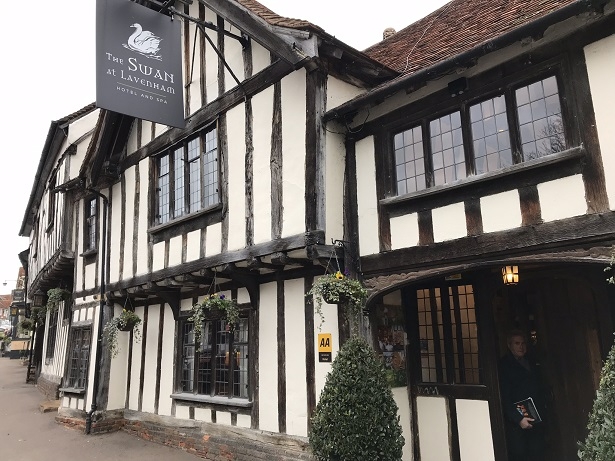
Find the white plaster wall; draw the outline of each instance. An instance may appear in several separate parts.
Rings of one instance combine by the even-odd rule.
[[[116,409],[123,409],[125,405],[125,399],[126,385],[128,373],[128,350],[129,334],[120,333],[117,337],[117,344],[119,349],[117,357],[111,359],[110,372],[110,379],[107,409],[111,410]],[[114,307],[114,317],[119,316],[123,307],[116,304]]]
[[[206,70],[205,68],[206,87],[207,103],[211,102],[217,98],[219,94],[218,89],[218,81],[217,77],[218,67],[218,57],[212,46],[207,43],[205,49]],[[217,24],[217,14],[208,8],[205,8],[205,20]]]
[[[242,47],[241,43],[237,40],[233,38],[224,36],[225,56],[227,63],[239,81],[244,81],[244,71]],[[228,91],[237,86],[236,81],[225,67],[225,89]],[[235,27],[227,21],[225,21],[225,29],[236,35],[241,35],[241,30]]]
[[[208,257],[213,255],[220,254],[221,250],[221,246],[222,232],[221,223],[217,223],[207,227],[206,240],[205,256]]]
[[[136,128],[137,124],[137,120],[136,118],[133,122],[129,136],[127,142],[127,155],[129,155],[133,153],[137,150],[137,130]]]
[[[176,236],[169,239],[169,261],[168,263],[169,267],[173,267],[182,263],[181,256],[182,258],[182,236]]]
[[[121,214],[122,201],[121,196],[121,186],[119,183],[113,186],[112,195],[110,202],[110,207],[112,211],[109,222],[110,231],[109,268],[109,281],[112,282],[119,280],[120,264],[120,256],[122,249],[119,244],[121,240],[122,219]],[[79,201],[79,209],[83,211],[84,201]],[[83,226],[84,222],[81,216],[79,216],[80,229]],[[82,240],[83,231],[81,232],[80,241]],[[81,263],[83,263],[83,258],[80,258]]]
[[[278,419],[278,395],[277,391],[278,379],[277,352],[278,348],[277,335],[277,286],[276,282],[261,285],[260,294],[260,306],[258,311],[259,319],[259,356],[258,360],[259,366],[258,381],[259,395],[259,429],[274,432],[279,432]]]
[[[615,73],[615,34],[595,42],[585,47],[585,57],[596,121],[598,136],[604,169],[607,193],[611,210],[615,209],[615,131],[613,127],[615,120],[612,106],[615,99],[615,88],[613,84],[613,77]]]
[[[418,424],[419,442],[421,457],[421,461],[441,461],[450,460],[449,428],[447,404],[445,398],[441,397],[417,397],[417,408]]]
[[[128,408],[132,410],[138,410],[139,385],[140,379],[142,350],[141,343],[134,342],[132,350],[132,362],[130,368],[131,384],[129,394]],[[144,317],[144,307],[135,307],[135,312],[142,320]]]
[[[248,291],[244,288],[239,288],[237,292],[237,302],[240,303],[251,303]]]
[[[378,210],[378,204],[376,190],[375,163],[375,157],[374,138],[371,136],[358,141],[355,145],[357,169],[357,194],[358,210],[359,232],[359,250],[361,256],[379,253]]]
[[[307,428],[308,418],[306,398],[307,394],[306,371],[305,361],[297,358],[306,356],[305,331],[305,312],[304,279],[299,279],[284,281],[285,314],[286,376],[286,412],[287,434],[307,437]]]
[[[74,271],[75,275],[74,287],[81,287],[83,282],[83,272],[82,270],[84,263],[83,257],[76,257],[75,262],[78,268],[79,269]],[[73,208],[74,216],[74,223],[83,223],[83,201],[81,200],[77,202]],[[83,251],[82,248],[83,243],[82,238],[82,233],[77,236],[76,225],[73,225],[74,231],[73,235],[74,239],[74,244],[75,254],[78,255]],[[39,236],[39,246],[41,243],[42,236]],[[29,276],[34,276],[34,274]],[[40,250],[41,254],[42,250]]]
[[[585,190],[582,175],[578,174],[573,176],[563,178],[539,184],[537,186],[541,210],[541,216],[544,222],[557,220],[585,214],[587,211],[587,204],[585,196]]]
[[[253,74],[256,74],[261,71],[267,67],[271,64],[271,56],[269,51],[261,45],[255,41],[252,41],[251,44],[252,54]]]
[[[92,366],[95,362],[96,353],[99,343],[95,339],[97,336],[98,326],[100,319],[100,310],[96,309],[91,328],[91,335],[92,339],[91,344],[89,361],[90,365],[88,370],[88,374],[87,383],[94,383],[94,375],[96,371],[96,367]],[[81,400],[80,408],[83,408],[86,400],[89,404],[92,402],[93,390],[93,386],[87,386],[85,400]]]
[[[237,427],[244,428],[251,428],[251,415],[239,414],[237,416]]]
[[[231,416],[230,412],[220,411],[216,411],[216,424],[226,425],[227,426],[231,426]]]
[[[148,218],[149,194],[149,174],[150,168],[149,157],[139,163],[140,187],[140,193],[138,227],[139,231],[137,237],[137,268],[136,275],[148,273],[148,240],[146,231],[149,226]]]
[[[228,215],[229,223],[228,250],[231,251],[244,248],[246,244],[246,236],[245,232],[246,222],[245,193],[245,156],[246,152],[245,137],[245,104],[242,103],[227,112],[228,140],[228,161],[229,165],[228,178]]]
[[[134,205],[135,197],[136,171],[136,167],[129,167],[124,173],[126,192],[126,199],[125,206],[126,216],[122,221],[121,207],[113,209],[115,218],[123,222],[125,236],[124,237],[124,247],[119,251],[123,251],[123,259],[124,263],[123,272],[123,278],[129,278],[132,276],[133,246],[133,242],[136,237],[134,234],[134,217],[135,209]],[[115,244],[119,247],[119,241]]]
[[[91,140],[92,136],[88,135],[81,140],[77,146],[76,154],[72,155],[68,160],[69,164],[69,170],[67,175],[62,182],[66,182],[70,179],[77,177],[79,175],[79,171],[81,167]]]
[[[332,363],[323,362],[319,362],[318,357],[318,334],[331,334],[332,344],[332,361],[334,360],[339,350],[339,341],[338,306],[327,304],[323,302],[322,307],[322,312],[324,319],[321,325],[321,319],[318,314],[314,311],[314,345],[315,349],[314,353],[315,357],[315,388],[318,402],[326,381],[326,377],[331,370]]]
[[[160,375],[160,389],[158,414],[170,416],[172,411],[172,399],[169,397],[174,390],[174,369],[175,347],[176,323],[174,319],[172,310],[166,305],[163,311],[164,320],[162,351],[160,366],[163,371]]]
[[[344,137],[339,134],[326,131],[325,142],[326,142],[325,169],[325,186],[326,228],[325,241],[329,242],[333,239],[343,239],[343,209],[344,187],[345,152]]]
[[[175,417],[179,419],[184,419],[188,420],[190,417],[189,410],[189,406],[177,405],[176,410]]]
[[[481,197],[480,201],[483,224],[483,230],[485,233],[506,230],[521,226],[522,221],[518,191],[516,190],[510,190],[502,193]]]
[[[158,368],[157,359],[159,328],[158,328],[161,311],[160,306],[150,306],[148,309],[148,319],[147,338],[143,338],[142,341],[146,340],[145,362],[144,367],[143,388],[142,411],[152,413],[155,411],[156,379],[156,373]],[[141,348],[143,344],[135,343],[137,347]],[[144,333],[143,327],[140,332]]]
[[[187,233],[187,238],[186,261],[192,261],[200,258],[200,243],[201,242],[200,237],[201,233],[200,229],[198,230]]]
[[[255,95],[252,100],[253,116],[253,143],[254,147],[253,160],[253,194],[254,216],[254,244],[266,242],[271,240],[271,170],[270,163],[273,108],[273,86]]]
[[[201,71],[200,57],[201,53],[200,39],[195,39],[195,34],[200,34],[195,23],[189,21],[190,47],[190,62],[188,67],[191,71],[185,72],[183,77],[186,84],[189,80],[190,82],[189,91],[190,89],[190,114],[193,114],[201,108],[201,77],[200,79]],[[190,7],[192,17],[199,17],[198,6],[198,2],[194,2]],[[182,40],[183,36],[184,27],[182,27]],[[192,56],[192,52],[193,48],[195,56]],[[186,57],[183,52],[184,60]],[[192,74],[192,79],[190,79]]]
[[[286,237],[305,233],[305,160],[306,146],[305,142],[306,130],[306,74],[304,69],[300,69],[283,78],[281,82],[283,158],[283,220],[282,237]]]
[[[98,119],[100,113],[100,109],[96,109],[91,112],[80,118],[74,121],[70,124],[67,139],[66,141],[67,145],[73,144],[77,141],[83,136],[87,133],[94,129]]]
[[[487,461],[495,461],[488,402],[484,401],[457,399],[456,404],[460,451],[462,461],[472,461],[476,460]]]
[[[85,266],[85,289],[94,288],[96,287],[95,283],[96,269],[96,264],[92,263]]]
[[[159,270],[164,268],[164,259],[165,247],[166,243],[163,241],[153,245],[153,268],[152,266],[153,271]]]
[[[327,110],[330,110],[344,103],[365,92],[365,90],[338,79],[330,75],[327,77]]]
[[[410,214],[404,215],[390,219],[391,237],[391,249],[393,250],[410,247],[418,245],[419,240],[418,217],[418,213],[412,213]]]
[[[434,241],[439,242],[461,238],[467,236],[467,230],[464,203],[461,202],[434,209],[432,211],[432,217],[434,236]]]
[[[212,410],[210,409],[195,408],[195,420],[207,422],[211,423],[212,419],[211,414]]]
[[[142,120],[142,141],[141,145],[143,146],[149,143],[153,138],[151,133],[152,131],[152,122],[144,120]]]
[[[412,461],[413,457],[412,442],[411,417],[410,404],[408,394],[408,387],[397,387],[392,389],[394,400],[398,408],[398,414],[400,418],[400,424],[402,428],[402,432],[405,442],[402,453],[402,461]]]

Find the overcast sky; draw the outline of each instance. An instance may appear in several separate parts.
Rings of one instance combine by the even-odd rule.
[[[33,0],[22,4],[11,3],[0,31],[0,108],[1,114],[0,133],[2,161],[0,165],[0,211],[2,218],[0,225],[0,294],[8,293],[14,286],[20,264],[17,254],[28,248],[28,239],[18,236],[40,157],[51,121],[64,117],[95,101],[94,49],[95,31],[95,0],[64,0],[59,3],[46,0]],[[358,2],[354,0],[260,0],[263,4],[280,15],[308,20],[349,45],[361,50],[380,40],[385,28],[390,27],[400,30],[445,4],[447,0],[380,0],[376,2]]]

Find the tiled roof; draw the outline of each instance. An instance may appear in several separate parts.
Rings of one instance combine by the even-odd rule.
[[[240,4],[251,11],[271,25],[296,29],[323,32],[323,29],[309,22],[304,20],[284,17],[277,14],[255,0],[235,0]]]
[[[434,12],[384,40],[370,47],[364,51],[368,56],[403,74],[409,74],[430,66],[464,52],[522,25],[533,21],[569,4],[575,3],[575,0],[453,0]]]

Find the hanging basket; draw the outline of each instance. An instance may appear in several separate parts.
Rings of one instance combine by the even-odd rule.
[[[338,291],[331,289],[330,290],[327,286],[323,286],[321,291],[321,295],[324,302],[328,304],[344,304],[350,299],[345,293],[341,293]]]
[[[132,319],[127,319],[125,323],[121,324],[122,323],[118,324],[118,330],[121,331],[132,331],[139,321],[139,319],[130,318]]]

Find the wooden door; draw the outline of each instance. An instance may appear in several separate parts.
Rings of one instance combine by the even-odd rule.
[[[528,354],[533,355],[539,367],[547,398],[547,413],[544,418],[548,448],[545,461],[577,461],[577,442],[585,438],[587,421],[598,383],[601,364],[601,350],[597,314],[597,310],[605,308],[597,304],[592,284],[581,279],[570,277],[552,277],[547,276],[528,279],[517,286],[504,290],[504,307],[496,318],[501,354],[506,351],[505,332],[512,327],[519,328],[527,332],[530,337]]]

